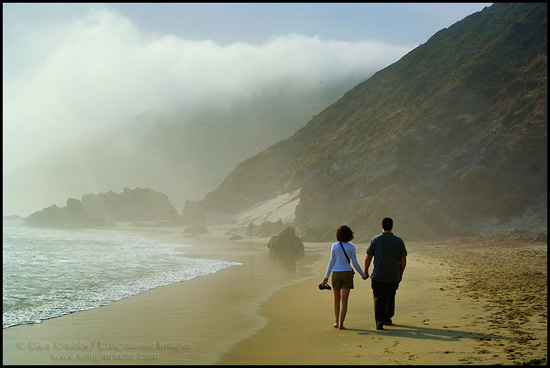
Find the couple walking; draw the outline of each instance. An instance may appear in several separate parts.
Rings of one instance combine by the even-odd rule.
[[[373,272],[371,276],[375,313],[376,329],[383,330],[383,325],[391,325],[395,307],[395,296],[406,266],[406,260],[407,252],[403,240],[392,233],[393,221],[390,217],[385,217],[381,223],[383,232],[372,239],[366,253],[364,264],[364,273],[358,263],[356,255],[355,246],[349,242],[354,238],[354,233],[348,226],[343,225],[338,228],[336,234],[337,242],[332,245],[331,256],[323,283],[326,284],[332,270],[332,285],[334,296],[334,307],[335,321],[333,328],[345,329],[344,324],[350,291],[354,288],[353,281],[354,272],[351,265],[357,270],[364,281],[369,277],[368,270],[374,257]]]

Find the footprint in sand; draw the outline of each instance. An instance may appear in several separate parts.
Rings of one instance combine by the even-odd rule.
[[[428,323],[429,319],[424,319],[422,322],[422,324],[426,325],[430,324]]]

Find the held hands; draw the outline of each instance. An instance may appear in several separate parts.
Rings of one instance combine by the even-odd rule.
[[[368,274],[364,274],[366,275],[361,278],[364,280],[368,279],[369,275]]]

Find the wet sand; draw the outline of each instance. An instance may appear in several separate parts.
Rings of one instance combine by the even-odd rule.
[[[330,244],[307,243],[304,257],[272,257],[266,246],[269,239],[245,239],[230,242],[231,226],[210,228],[211,233],[188,241],[180,229],[123,228],[97,231],[116,232],[123,231],[146,236],[161,242],[178,242],[197,245],[184,248],[185,256],[243,263],[210,275],[152,290],[97,309],[77,313],[45,321],[41,324],[18,326],[3,330],[3,364],[236,364],[523,364],[546,364],[547,355],[546,292],[547,243],[496,243],[464,240],[435,243],[406,243],[409,253],[407,269],[397,294],[395,323],[382,331],[375,330],[372,294],[369,280],[356,279],[346,319],[347,331],[333,329],[332,292],[318,289],[328,262]],[[358,259],[362,260],[366,245],[357,244]]]
[[[199,239],[186,240],[181,228],[152,229],[127,227],[122,229],[89,230],[116,233],[121,232],[145,236],[160,242],[193,244],[197,246],[183,248],[185,256],[210,259],[216,259],[242,263],[209,275],[155,289],[93,310],[79,312],[48,320],[38,324],[17,326],[3,330],[3,364],[214,364],[238,342],[257,332],[267,324],[267,318],[257,315],[257,309],[277,290],[311,275],[312,271],[304,265],[313,261],[317,255],[310,253],[299,259],[281,259],[270,257],[265,241],[228,241],[224,229],[219,229]]]

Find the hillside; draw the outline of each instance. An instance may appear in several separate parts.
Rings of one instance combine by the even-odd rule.
[[[509,4],[497,3],[437,33],[424,44],[346,93],[343,97],[312,119],[292,136],[239,164],[218,188],[199,201],[186,203],[182,219],[188,223],[229,221],[242,212],[285,194],[300,190],[293,225],[303,231],[310,226],[329,226],[335,228],[344,223],[349,224],[364,241],[380,231],[380,219],[385,216],[394,217],[396,234],[418,239],[451,234],[468,234],[515,226],[547,226],[547,4]]]

